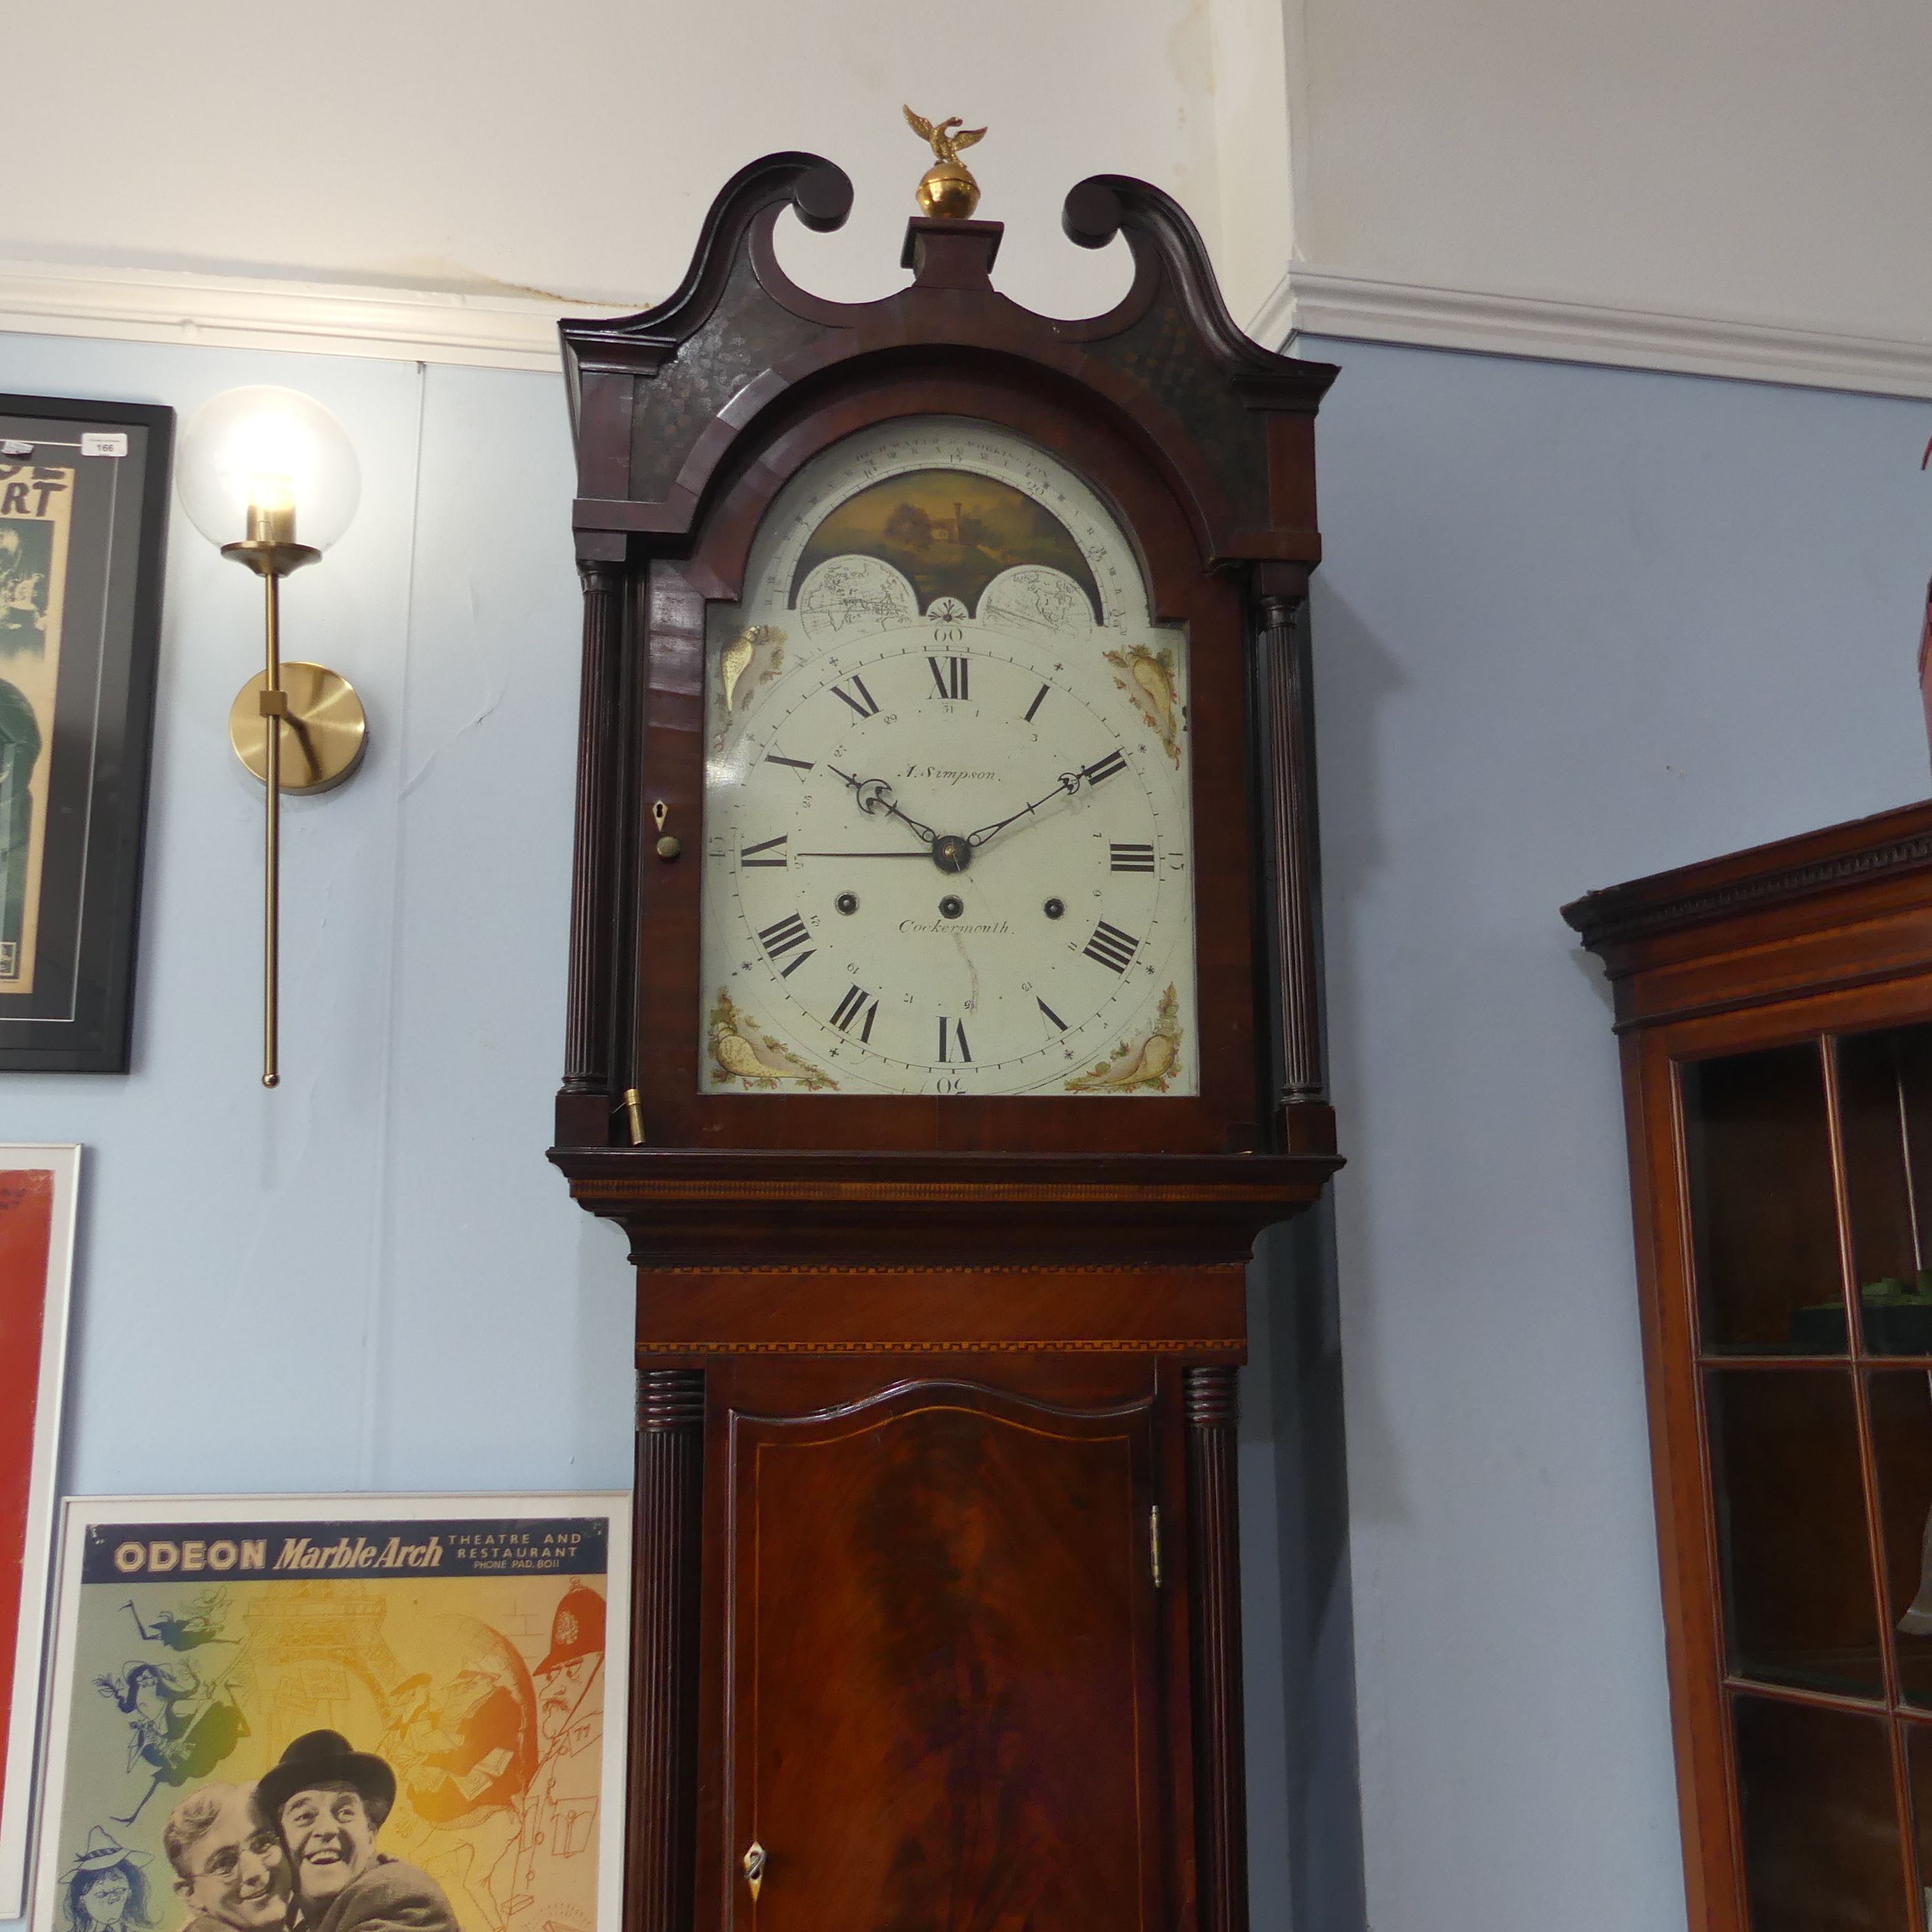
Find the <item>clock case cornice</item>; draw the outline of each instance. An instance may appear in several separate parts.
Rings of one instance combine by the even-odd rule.
[[[1135,272],[1126,297],[1102,316],[1068,322],[1033,314],[992,287],[1000,224],[913,219],[902,256],[914,280],[884,301],[839,304],[801,290],[777,263],[772,231],[787,207],[820,232],[844,222],[853,192],[843,170],[814,155],[784,153],[742,170],[713,203],[688,273],[668,301],[629,319],[560,323],[580,479],[572,516],[586,603],[566,1065],[551,1155],[586,1209],[625,1226],[640,1267],[910,1261],[1223,1264],[1245,1259],[1258,1231],[1310,1205],[1339,1164],[1322,1072],[1315,961],[1312,754],[1299,612],[1320,548],[1313,493],[1313,416],[1336,370],[1270,353],[1243,335],[1228,315],[1193,224],[1160,190],[1124,177],[1092,177],[1066,197],[1062,228],[1082,247],[1126,239]],[[721,1146],[645,1108],[646,1145],[627,1145],[622,1090],[665,1078],[636,1014],[658,955],[696,940],[663,916],[664,876],[646,814],[664,788],[645,723],[685,704],[706,598],[736,597],[758,518],[800,462],[874,400],[886,415],[914,408],[1005,419],[1079,461],[1102,489],[1168,500],[1166,536],[1124,515],[1136,543],[1154,542],[1149,581],[1195,580],[1194,609],[1216,611],[1220,638],[1243,640],[1240,668],[1226,654],[1219,742],[1240,740],[1246,766],[1240,868],[1202,867],[1200,909],[1222,943],[1253,961],[1252,1100],[1228,1108],[1212,1146],[1126,1148],[1102,1115],[1192,1106],[1184,1100],[725,1098],[725,1108],[784,1108],[787,1145]],[[817,1124],[899,1108],[905,1132],[872,1135],[878,1151],[818,1144]],[[934,1148],[922,1132],[933,1108],[989,1112],[961,1144]],[[1088,1122],[1027,1139],[997,1130],[1002,1108]],[[673,794],[687,853],[698,856],[697,797]],[[1148,481],[1095,472],[1096,452],[1117,448]],[[675,671],[650,661],[658,645],[686,654]]]
[[[1112,404],[1118,422],[1185,506],[1209,564],[1280,563],[1285,584],[1300,583],[1321,556],[1312,487],[1312,418],[1337,370],[1266,351],[1240,331],[1226,309],[1199,234],[1184,212],[1160,190],[1127,176],[1090,176],[1066,196],[1062,229],[1078,246],[1098,249],[1122,236],[1135,262],[1132,285],[1114,308],[1091,319],[1062,321],[1028,311],[991,286],[1003,224],[913,218],[901,259],[915,280],[896,295],[864,304],[832,302],[799,289],[778,262],[772,234],[786,207],[816,232],[837,230],[849,214],[854,190],[842,169],[811,154],[785,153],[753,162],[727,184],[712,206],[683,284],[664,303],[630,318],[559,323],[580,470],[573,518],[580,558],[611,562],[692,536],[734,446],[789,392],[868,362],[937,362],[956,371],[967,359],[1057,376]]]

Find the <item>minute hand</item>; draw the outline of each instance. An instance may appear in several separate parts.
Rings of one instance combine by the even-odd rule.
[[[1070,796],[1076,794],[1085,773],[1082,771],[1061,774],[1054,790],[1005,818],[970,833],[968,842],[970,848],[977,848],[1009,825],[1036,812],[1040,808],[1064,793]]]

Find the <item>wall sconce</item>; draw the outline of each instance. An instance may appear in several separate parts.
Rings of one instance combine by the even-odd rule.
[[[353,446],[338,420],[319,403],[291,389],[254,386],[229,391],[206,404],[189,422],[179,444],[176,481],[185,511],[201,533],[262,579],[265,596],[266,668],[244,685],[230,712],[230,740],[238,758],[266,786],[263,1086],[278,1085],[279,807],[281,793],[305,796],[331,790],[355,773],[367,748],[366,715],[352,686],[332,670],[310,663],[280,659],[280,580],[314,561],[347,530],[359,500],[359,468]]]

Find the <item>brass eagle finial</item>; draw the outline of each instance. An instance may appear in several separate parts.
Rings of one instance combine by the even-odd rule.
[[[920,180],[916,194],[921,210],[930,217],[956,219],[969,218],[979,202],[980,189],[968,167],[959,159],[959,150],[982,140],[988,129],[964,130],[962,116],[953,116],[934,124],[914,112],[908,104],[902,110],[911,130],[930,144],[936,163]]]

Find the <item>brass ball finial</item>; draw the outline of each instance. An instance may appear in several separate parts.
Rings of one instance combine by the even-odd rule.
[[[987,129],[963,130],[963,117],[951,116],[935,125],[906,106],[902,108],[908,123],[916,134],[930,144],[936,163],[920,179],[916,192],[919,208],[929,218],[964,220],[972,215],[979,202],[980,190],[970,170],[959,158],[958,150],[980,141]]]

